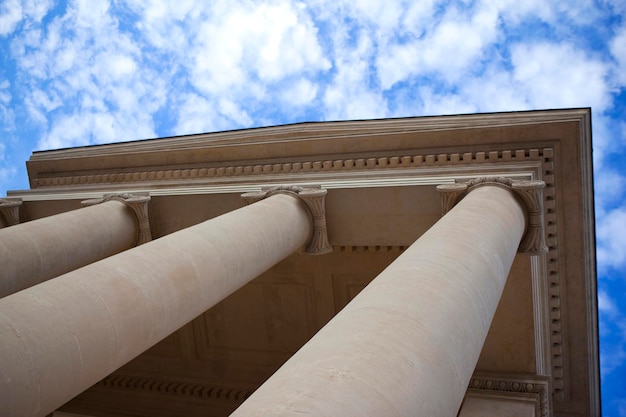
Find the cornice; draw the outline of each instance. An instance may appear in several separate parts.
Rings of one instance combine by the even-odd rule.
[[[91,186],[115,186],[148,184],[159,185],[188,184],[205,180],[216,180],[222,183],[258,182],[278,176],[305,177],[318,174],[339,173],[343,179],[345,172],[379,173],[388,176],[389,170],[412,168],[419,168],[421,172],[426,168],[436,168],[440,174],[442,168],[448,168],[457,175],[460,168],[478,163],[499,163],[510,164],[512,169],[518,164],[543,157],[544,152],[552,152],[552,148],[522,149],[478,152],[405,155],[325,160],[316,160],[268,164],[223,166],[217,167],[204,167],[185,169],[160,169],[145,171],[106,173],[96,173],[89,175],[54,176],[31,179],[33,189]]]
[[[438,116],[395,118],[360,121],[342,121],[310,122],[218,132],[142,140],[36,152],[31,156],[31,161],[83,157],[93,154],[99,156],[132,153],[194,149],[221,146],[236,146],[244,144],[262,144],[282,142],[287,138],[289,142],[314,140],[321,141],[328,139],[349,137],[353,138],[376,134],[385,134],[421,132],[466,129],[482,129],[488,127],[520,126],[526,124],[562,123],[574,121],[589,124],[590,116],[590,109],[586,108],[530,111]]]

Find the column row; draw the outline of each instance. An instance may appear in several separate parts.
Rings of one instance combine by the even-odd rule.
[[[454,416],[458,411],[518,247],[532,235],[530,251],[541,251],[541,205],[536,192],[543,186],[537,182],[520,186],[499,179],[448,188],[445,209],[450,211],[408,249],[317,334],[235,412],[237,416],[259,415],[288,416],[304,413],[321,416],[352,415],[369,416],[392,415]],[[299,248],[315,254],[329,251],[323,212],[324,190],[304,190],[297,187],[278,187],[268,192],[247,194],[248,206],[77,269],[0,300],[0,356],[4,362],[0,380],[0,416],[44,416],[176,330]],[[123,203],[111,201],[79,210],[118,223]],[[117,233],[124,236],[130,225],[121,223]]]

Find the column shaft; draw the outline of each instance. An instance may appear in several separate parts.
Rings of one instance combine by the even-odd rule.
[[[104,203],[0,229],[0,298],[125,250],[133,246],[138,234],[135,216],[124,204],[118,201],[109,201]]]
[[[311,220],[308,211],[296,197],[279,194],[227,214],[134,248],[7,297],[0,301],[0,357],[3,361],[0,376],[0,416],[44,416],[196,317],[306,243],[311,231]]]
[[[484,186],[472,191],[386,269],[247,400],[232,416],[251,416],[413,416],[448,417],[456,415],[475,367],[525,227],[525,218],[522,208],[510,192],[500,187]]]

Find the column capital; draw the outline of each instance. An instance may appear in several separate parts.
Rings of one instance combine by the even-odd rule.
[[[244,193],[242,197],[245,201],[247,205],[251,204],[276,194],[286,194],[291,195],[299,199],[307,208],[312,219],[313,229],[311,236],[306,246],[305,252],[309,254],[321,255],[332,252],[332,247],[329,242],[327,234],[327,228],[325,214],[325,197],[328,191],[318,186],[303,187],[293,185],[289,186],[264,187],[261,191]]]
[[[534,255],[547,253],[548,248],[545,242],[545,230],[543,206],[543,191],[546,182],[538,180],[514,180],[503,177],[480,177],[461,183],[437,185],[437,189],[441,196],[443,216],[449,211],[470,192],[476,188],[484,186],[497,186],[508,190],[514,195],[524,210],[526,218],[526,229],[521,241],[518,252]]]
[[[5,219],[7,226],[17,225],[20,222],[19,209],[22,204],[22,199],[14,199],[0,198],[0,215]]]
[[[148,242],[152,240],[148,213],[148,203],[151,198],[147,193],[112,193],[110,194],[104,194],[102,198],[85,200],[80,203],[84,206],[89,206],[99,204],[108,201],[118,201],[123,203],[131,209],[136,218],[138,227],[138,236],[135,245],[137,246]]]

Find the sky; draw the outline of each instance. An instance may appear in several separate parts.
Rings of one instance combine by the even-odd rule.
[[[0,0],[0,197],[10,190],[29,188],[25,164],[32,151],[308,121],[343,120],[577,107],[592,107],[600,338],[603,416],[626,417],[626,69],[626,2],[622,0],[379,0],[257,1],[237,0],[97,0]]]

